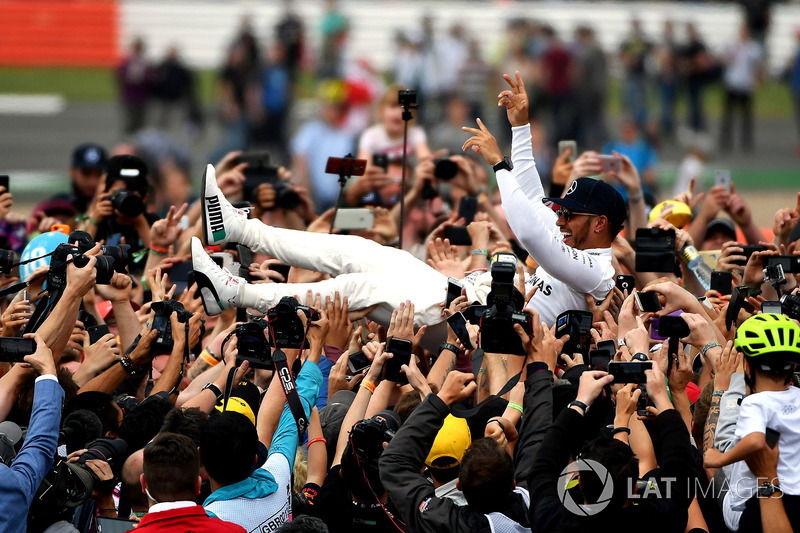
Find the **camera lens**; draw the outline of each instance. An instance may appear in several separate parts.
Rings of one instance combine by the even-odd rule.
[[[301,199],[298,193],[294,190],[285,182],[279,181],[272,185],[276,193],[276,206],[289,210],[293,210],[299,206]]]
[[[137,195],[125,190],[118,190],[111,197],[112,202],[115,209],[128,218],[135,218],[144,212],[144,205],[141,198]]]
[[[96,262],[95,266],[96,272],[96,283],[102,285],[109,285],[114,272],[114,260],[112,257],[104,255],[100,255],[96,257]]]
[[[435,161],[435,165],[434,174],[436,178],[444,181],[448,181],[454,178],[458,172],[458,167],[456,163],[448,158],[441,158]]]
[[[110,257],[114,260],[114,269],[118,272],[125,273],[128,266],[130,266],[130,245],[123,244],[118,246],[104,246],[102,250],[104,254]]]

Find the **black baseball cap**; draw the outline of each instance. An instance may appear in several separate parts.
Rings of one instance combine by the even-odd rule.
[[[705,234],[706,238],[714,232],[722,232],[728,235],[731,240],[736,240],[736,228],[734,224],[731,220],[723,218],[717,218],[708,223]]]
[[[621,194],[610,185],[600,180],[587,177],[581,177],[574,181],[563,198],[544,198],[542,202],[549,203],[574,211],[606,216],[612,229],[617,232],[621,229],[627,217],[627,210],[625,202]]]
[[[138,190],[144,194],[147,190],[148,186],[148,168],[145,162],[137,156],[129,155],[118,155],[110,158],[106,167],[106,190],[109,190],[109,188],[114,181],[121,180],[125,181],[128,189]]]
[[[104,170],[108,162],[108,158],[106,150],[102,146],[92,143],[84,143],[75,148],[72,155],[72,166],[79,169]]]

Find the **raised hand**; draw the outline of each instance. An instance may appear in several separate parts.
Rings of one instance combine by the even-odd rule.
[[[175,206],[171,206],[165,218],[157,220],[150,228],[151,245],[163,249],[167,249],[177,241],[181,234],[182,229],[177,225],[188,210],[188,203],[184,203],[179,209]]]
[[[505,73],[503,77],[511,88],[501,92],[498,96],[498,107],[506,107],[507,116],[512,127],[521,126],[529,123],[529,101],[525,86],[519,71],[515,71],[515,80]]]
[[[479,117],[477,120],[478,128],[461,127],[463,131],[474,134],[466,141],[462,147],[463,152],[471,149],[476,153],[483,157],[486,163],[493,166],[503,160],[503,155],[495,138],[483,123]]]
[[[457,256],[457,248],[447,239],[436,238],[428,243],[428,250],[430,258],[427,261],[430,266],[445,276],[451,276],[458,279],[464,276],[464,266]]]

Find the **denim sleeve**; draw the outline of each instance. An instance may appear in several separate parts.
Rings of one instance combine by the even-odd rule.
[[[39,379],[35,385],[34,399],[30,425],[22,448],[9,469],[0,476],[0,531],[18,531],[12,526],[18,526],[20,521],[24,524],[24,517],[33,500],[36,491],[46,474],[52,465],[57,446],[59,425],[61,416],[61,405],[64,395],[64,391],[55,379]]]

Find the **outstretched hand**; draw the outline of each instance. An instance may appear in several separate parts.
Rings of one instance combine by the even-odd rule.
[[[509,85],[510,89],[502,91],[498,96],[498,107],[505,106],[510,124],[513,127],[525,125],[529,122],[529,104],[528,97],[525,86],[519,71],[515,71],[515,80],[505,73],[503,77]]]
[[[466,141],[462,147],[463,152],[471,148],[476,153],[483,157],[486,163],[493,166],[502,160],[503,156],[496,139],[489,131],[479,117],[477,120],[478,128],[462,127],[462,130],[473,134],[473,136]]]

